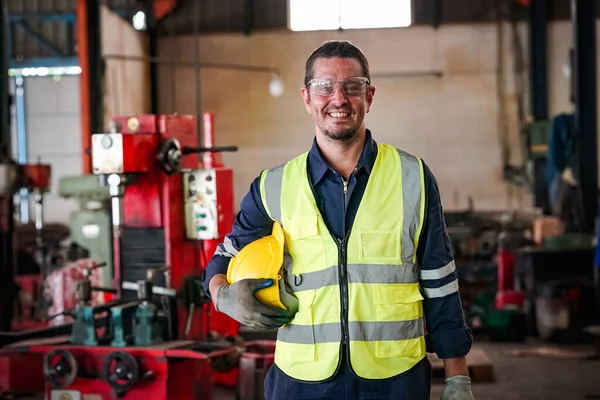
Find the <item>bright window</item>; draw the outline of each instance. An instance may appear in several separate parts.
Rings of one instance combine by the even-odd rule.
[[[411,0],[289,0],[289,14],[290,28],[295,31],[350,29],[405,27],[410,26],[412,20],[411,9]]]

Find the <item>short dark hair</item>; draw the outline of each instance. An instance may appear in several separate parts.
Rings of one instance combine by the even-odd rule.
[[[320,58],[348,58],[357,60],[361,65],[363,75],[370,80],[370,74],[368,60],[362,51],[357,47],[347,41],[327,41],[314,51],[306,61],[304,84],[307,86],[309,81],[313,78],[315,61]]]

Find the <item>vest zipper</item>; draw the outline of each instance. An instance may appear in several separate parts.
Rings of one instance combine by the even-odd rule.
[[[343,239],[337,239],[338,245],[339,266],[338,266],[340,277],[340,286],[341,308],[341,316],[342,338],[343,345],[349,343],[349,338],[347,322],[348,318],[348,285],[347,281],[346,258],[346,241]]]
[[[348,319],[348,287],[346,251],[346,243],[347,245],[345,229],[346,209],[347,201],[348,181],[342,177],[341,177],[343,185],[344,200],[343,215],[343,231],[344,239],[338,239],[338,250],[340,283],[341,311],[342,342],[345,345],[349,344]]]

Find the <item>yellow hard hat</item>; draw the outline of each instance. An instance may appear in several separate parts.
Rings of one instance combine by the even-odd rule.
[[[244,279],[272,279],[274,283],[272,286],[259,290],[255,294],[258,300],[266,304],[279,308],[286,309],[293,313],[297,310],[298,300],[285,289],[285,281],[282,275],[282,269],[284,257],[285,237],[282,227],[276,220],[273,225],[271,235],[259,239],[245,246],[238,254],[230,260],[227,273],[227,280],[230,285]]]

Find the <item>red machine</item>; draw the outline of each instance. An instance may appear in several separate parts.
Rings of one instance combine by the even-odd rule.
[[[119,117],[112,120],[121,132],[93,135],[92,142],[93,173],[105,176],[112,194],[114,271],[114,286],[118,292],[117,297],[124,299],[135,297],[134,284],[144,278],[148,269],[163,265],[170,266],[168,273],[158,279],[157,285],[181,290],[185,277],[199,275],[224,235],[230,231],[234,220],[232,170],[219,165],[214,168],[198,169],[199,162],[194,153],[212,154],[209,148],[199,148],[195,116],[165,116],[145,115],[138,117]],[[180,307],[179,326],[180,337],[193,340],[203,340],[211,329],[222,335],[236,335],[239,325],[229,318],[220,314],[210,319],[211,327],[201,326],[205,312],[193,304],[192,308]],[[213,143],[214,132],[209,130],[204,140]],[[234,147],[214,148],[219,151],[235,150]],[[212,115],[208,113],[205,120],[212,120]]]
[[[98,399],[122,398],[140,400],[171,398],[196,400],[213,398],[212,360],[230,354],[231,350],[215,351],[205,354],[190,341],[178,341],[148,348],[130,348],[123,350],[106,347],[89,347],[64,344],[64,338],[47,339],[45,343],[29,347],[27,343],[12,346],[14,364],[15,368],[3,369],[4,364],[0,364],[0,372],[10,384],[13,391],[21,393],[32,393],[36,389],[31,383],[46,380],[46,399],[70,399],[74,400],[83,398]],[[32,369],[30,365],[39,363],[43,359],[43,369]]]
[[[238,334],[239,324],[223,314],[215,312],[211,302],[188,293],[200,293],[199,279],[206,264],[223,238],[231,229],[234,219],[232,170],[224,167],[215,151],[237,151],[235,147],[214,147],[213,116],[204,115],[206,147],[198,147],[196,117],[174,115],[126,117],[115,117],[110,132],[92,135],[92,171],[109,186],[112,198],[114,305],[104,305],[103,311],[110,311],[113,325],[118,324],[127,309],[136,321],[146,319],[150,321],[142,331],[134,330],[132,334],[136,341],[143,335],[151,340],[164,326],[157,326],[157,314],[167,318],[170,339],[147,345],[115,345],[123,327],[112,326],[107,330],[114,334],[113,342],[105,343],[100,336],[88,345],[74,344],[67,337],[57,341],[37,340],[3,349],[2,353],[10,357],[0,357],[0,390],[14,390],[21,382],[9,373],[2,377],[2,370],[20,370],[26,361],[31,365],[42,361],[47,399],[72,398],[104,399],[116,395],[125,399],[171,398],[186,399],[209,399],[212,392],[212,382],[235,387],[239,372],[237,364],[240,355],[231,337]],[[78,332],[85,342],[94,333],[97,315],[89,317],[92,307],[83,299],[76,315],[87,321]],[[153,294],[172,298],[171,313],[166,313],[159,307],[151,306]],[[207,346],[207,338],[215,333],[222,339]],[[197,153],[204,153],[204,165],[200,169]],[[26,385],[31,389],[40,384],[37,380]],[[88,281],[87,292],[83,298],[89,299],[90,285]],[[198,285],[189,292],[189,284]]]

